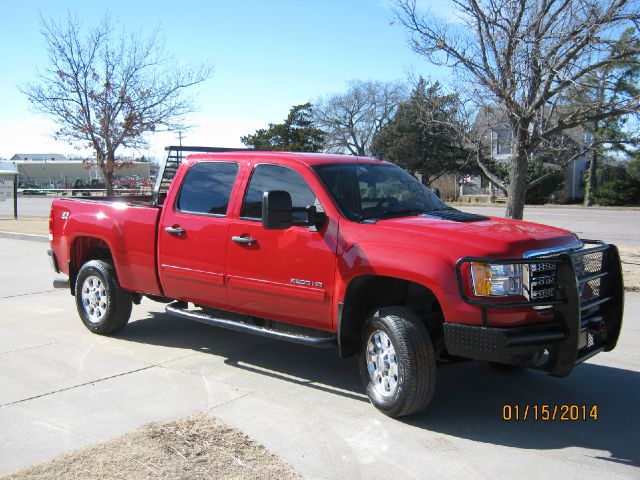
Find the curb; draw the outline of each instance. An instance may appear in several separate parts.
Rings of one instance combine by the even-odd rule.
[[[12,232],[0,231],[0,238],[5,238],[19,240],[27,240],[48,243],[49,240],[48,236],[44,235],[33,234]]]

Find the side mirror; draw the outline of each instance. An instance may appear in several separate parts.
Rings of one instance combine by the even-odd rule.
[[[309,225],[318,229],[322,228],[325,223],[327,219],[326,212],[318,211],[315,205],[311,205],[306,207],[308,221]]]
[[[285,229],[291,227],[293,223],[293,212],[291,196],[287,191],[270,191],[264,193],[262,201],[262,224],[265,229]]]

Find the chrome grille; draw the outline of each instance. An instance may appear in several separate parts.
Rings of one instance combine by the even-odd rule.
[[[588,277],[602,272],[603,268],[604,256],[603,252],[588,253],[584,255],[580,255],[580,250],[573,250],[572,260],[577,277],[579,281],[579,288],[581,303],[596,298],[600,296],[602,278],[598,278],[589,280]],[[525,293],[530,300],[542,300],[555,298],[557,292],[556,277],[556,264],[552,263],[544,262],[544,258],[550,258],[546,255],[540,257],[541,263],[531,263],[525,270]]]
[[[526,296],[531,300],[538,300],[551,299],[556,296],[556,264],[544,262],[525,265],[524,270],[524,284]]]

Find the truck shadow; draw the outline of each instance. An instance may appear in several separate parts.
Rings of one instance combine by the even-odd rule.
[[[575,447],[611,452],[609,457],[597,457],[603,460],[640,467],[640,448],[637,437],[640,426],[640,372],[587,363],[577,367],[568,378],[555,378],[538,371],[500,372],[477,362],[466,362],[440,368],[435,397],[425,413],[398,420],[415,427],[473,441],[522,449],[553,450]],[[117,337],[121,340],[210,353],[224,358],[224,363],[240,370],[294,383],[328,393],[364,402],[368,401],[359,380],[356,359],[339,360],[336,349],[321,350],[235,332],[178,319],[164,313],[150,312],[148,317],[131,322]],[[598,414],[597,420],[561,421],[532,421],[532,405],[557,405],[587,405],[587,414],[595,404]],[[525,405],[531,405],[527,421],[503,420],[504,405],[519,405],[521,416]]]
[[[368,400],[360,383],[355,358],[341,360],[338,356],[337,349],[320,349],[228,330],[212,326],[177,318],[165,313],[149,312],[149,317],[140,319],[130,323],[117,335],[118,339],[173,348],[187,349],[223,357],[225,364],[244,371],[282,380],[337,395],[364,402]]]

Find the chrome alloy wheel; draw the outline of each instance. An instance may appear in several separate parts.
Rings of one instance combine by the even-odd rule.
[[[98,323],[104,319],[108,306],[108,300],[106,288],[103,281],[97,276],[91,275],[86,278],[82,286],[81,298],[83,307],[87,315],[88,319],[91,323]]]
[[[381,330],[375,330],[371,334],[368,340],[367,345],[366,359],[369,376],[375,390],[381,395],[387,397],[391,396],[396,392],[399,378],[398,373],[398,364],[395,350],[390,338],[386,333]]]

